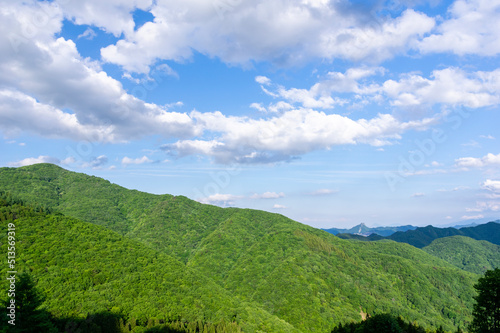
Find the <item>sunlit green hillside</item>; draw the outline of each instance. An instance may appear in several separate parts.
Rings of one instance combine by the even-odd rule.
[[[273,326],[267,332],[294,328],[303,332],[330,332],[337,324],[360,320],[363,313],[374,314],[388,312],[427,327],[441,325],[450,331],[470,321],[474,293],[473,286],[478,277],[410,245],[391,241],[367,242],[340,239],[328,233],[299,223],[280,215],[260,211],[204,205],[186,198],[167,195],[154,195],[126,189],[99,178],[71,172],[50,164],[41,164],[27,167],[0,169],[0,189],[33,204],[42,205],[69,217],[48,216],[18,221],[27,241],[20,250],[24,263],[32,268],[50,297],[46,302],[47,307],[69,312],[85,312],[94,302],[104,309],[121,311],[125,316],[186,314],[189,318],[235,318],[244,330],[252,332],[263,322]],[[60,286],[52,287],[50,280],[69,285],[68,290]]]
[[[500,267],[500,246],[486,241],[479,241],[468,237],[460,236],[454,236],[434,240],[431,244],[423,248],[423,250],[435,256],[445,260],[458,267],[467,271],[483,275],[485,271]]]

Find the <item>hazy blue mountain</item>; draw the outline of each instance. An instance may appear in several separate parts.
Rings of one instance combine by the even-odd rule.
[[[333,228],[325,229],[321,229],[335,235],[340,234],[352,234],[364,236],[368,236],[372,234],[375,234],[386,237],[391,235],[396,232],[401,231],[403,232],[409,230],[413,230],[417,228],[417,227],[409,225],[389,227],[369,227],[362,223],[349,229]]]

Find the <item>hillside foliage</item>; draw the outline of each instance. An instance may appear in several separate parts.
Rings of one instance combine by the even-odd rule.
[[[453,236],[434,240],[430,245],[423,248],[426,252],[442,259],[464,270],[478,274],[483,274],[488,270],[500,267],[500,246],[486,241],[481,241],[475,240],[469,237],[459,236]]]
[[[5,221],[15,219],[19,232],[20,266],[31,272],[38,282],[38,287],[48,296],[42,307],[58,318],[85,318],[92,313],[110,313],[124,320],[145,325],[151,320],[164,324],[177,322],[210,324],[233,323],[246,332],[329,332],[339,324],[360,321],[363,313],[371,315],[390,313],[407,321],[415,321],[425,328],[442,326],[449,332],[470,322],[475,283],[479,276],[459,269],[445,261],[407,244],[390,241],[364,242],[342,239],[279,215],[260,211],[204,205],[181,196],[154,195],[126,189],[99,178],[71,172],[49,164],[40,164],[27,167],[0,169],[0,190],[4,191],[7,204],[2,225],[5,236]],[[16,211],[25,207],[33,216],[20,216]]]

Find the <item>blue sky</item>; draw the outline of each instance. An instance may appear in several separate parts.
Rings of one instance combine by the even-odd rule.
[[[303,0],[299,1],[193,0],[28,1],[16,2],[1,0],[0,13],[0,167],[16,167],[44,162],[54,163],[70,170],[99,176],[125,187],[153,193],[181,195],[209,204],[259,209],[279,213],[315,227],[349,227],[362,222],[368,225],[442,225],[499,219],[500,213],[500,19],[500,0],[432,1],[405,0],[393,1]]]

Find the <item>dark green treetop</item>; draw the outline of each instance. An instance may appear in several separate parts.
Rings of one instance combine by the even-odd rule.
[[[500,268],[495,268],[497,269],[487,271],[484,276],[478,280],[478,282],[474,287],[478,293],[475,299],[477,303],[474,306],[473,315],[474,319],[470,327],[471,332],[482,333],[500,333]]]

